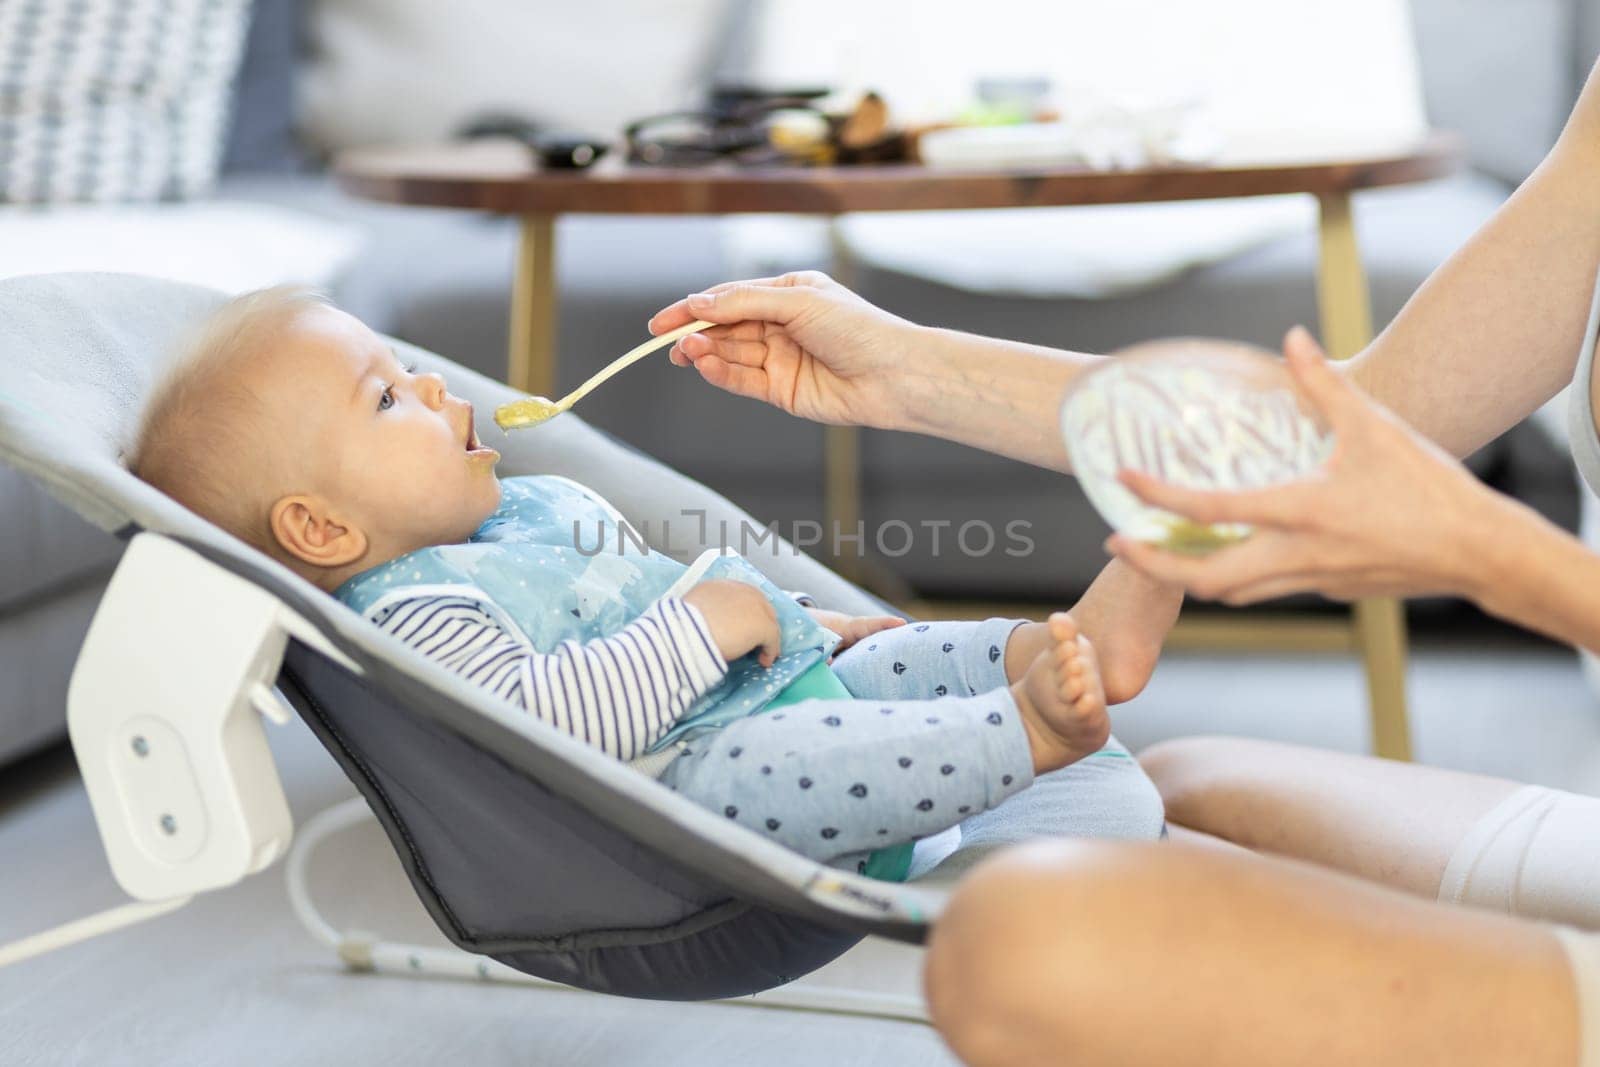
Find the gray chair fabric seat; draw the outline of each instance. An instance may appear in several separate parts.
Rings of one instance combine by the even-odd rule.
[[[44,275],[0,284],[0,316],[6,323],[12,385],[0,396],[0,456],[97,525],[126,536],[145,530],[173,538],[270,592],[315,626],[364,671],[360,678],[297,641],[286,657],[280,685],[372,806],[425,905],[451,941],[532,973],[596,991],[674,999],[718,997],[763,990],[833,959],[868,930],[915,940],[921,926],[904,921],[864,922],[807,898],[805,863],[758,837],[741,843],[731,827],[634,771],[498,703],[395,643],[342,605],[133,477],[119,462],[160,362],[223,297],[210,291],[126,276]],[[453,385],[486,414],[512,394],[419,350],[409,353],[426,367],[449,370]],[[541,443],[587,432],[576,420],[511,445],[526,467]]]
[[[0,461],[18,469],[97,527],[127,536],[143,530],[173,539],[276,596],[361,669],[360,676],[300,641],[291,641],[278,684],[372,807],[423,903],[449,940],[530,973],[597,991],[662,999],[702,999],[758,991],[806,973],[842,952],[866,932],[917,941],[941,900],[934,890],[876,883],[814,864],[677,796],[658,783],[491,697],[410,650],[314,587],[133,477],[120,463],[149,384],[182,335],[223,300],[220,294],[167,282],[121,275],[43,275],[0,282],[0,360],[10,372],[0,392]],[[628,501],[625,517],[648,532],[687,503],[708,508],[709,528],[745,517],[727,502],[570,417],[504,440],[504,471],[577,475],[609,498]],[[755,561],[782,586],[807,589],[842,611],[870,612],[875,602],[803,556],[785,552]],[[494,407],[514,395],[508,388],[400,341],[401,353],[449,376],[452,389],[474,403],[487,436]],[[1059,833],[1073,833],[1070,778],[1057,774],[1037,785],[1030,816]],[[1143,776],[1132,775],[1132,793],[1099,792],[1102,803],[1124,803],[1136,822],[1159,821],[1159,803]],[[993,825],[1005,808],[989,814],[988,841],[1008,837]],[[677,530],[672,547],[683,550],[686,531]]]

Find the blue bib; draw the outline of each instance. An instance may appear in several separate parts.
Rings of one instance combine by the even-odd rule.
[[[427,547],[363,572],[340,586],[334,595],[366,618],[388,601],[434,591],[447,594],[464,585],[482,591],[499,611],[502,624],[513,628],[537,651],[548,654],[569,638],[581,642],[611,636],[664,596],[679,596],[704,579],[733,579],[761,588],[776,609],[781,635],[781,654],[771,669],[762,669],[752,655],[733,662],[726,678],[698,701],[650,751],[655,752],[678,739],[760,711],[795,679],[826,659],[839,640],[740,556],[707,551],[690,566],[642,546],[642,540],[610,505],[577,483],[554,475],[504,478],[500,507],[466,543]]]

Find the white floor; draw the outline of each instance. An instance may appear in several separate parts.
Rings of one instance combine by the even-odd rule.
[[[935,1065],[952,1063],[933,1032],[919,1024],[716,1006],[631,1002],[580,994],[346,974],[289,916],[279,867],[162,920],[0,972],[0,1064],[430,1064],[435,1063],[597,1065]],[[1424,642],[1413,659],[1412,694],[1417,753],[1428,762],[1600,794],[1600,710],[1571,655],[1541,646],[1481,637]],[[1360,752],[1366,744],[1361,677],[1353,663],[1337,658],[1172,654],[1144,696],[1117,712],[1116,730],[1135,749],[1166,737],[1199,732],[1250,734]],[[69,758],[57,753],[0,775],[0,943],[118,901]],[[357,831],[316,868],[316,884],[340,921],[417,939],[433,936],[377,834]],[[275,743],[297,819],[303,820],[351,791],[302,727],[280,732]],[[869,949],[835,969],[873,969],[891,985],[914,986],[916,954],[896,947]]]

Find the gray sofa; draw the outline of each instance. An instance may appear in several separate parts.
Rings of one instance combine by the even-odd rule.
[[[1472,146],[1473,170],[1441,183],[1361,195],[1356,212],[1379,322],[1388,320],[1425,276],[1489,215],[1553,140],[1600,41],[1600,0],[1416,0],[1417,30],[1429,104],[1436,124],[1465,132]],[[302,0],[259,0],[240,85],[222,194],[288,205],[360,224],[368,243],[333,295],[370,324],[491,374],[503,368],[513,228],[507,220],[460,213],[386,207],[346,198],[294,144],[293,88]],[[1070,479],[924,438],[867,433],[863,443],[866,519],[1028,521],[1048,550],[1025,559],[946,553],[934,560],[925,543],[893,565],[922,594],[1068,600],[1098,571],[1103,528]],[[887,271],[862,270],[855,281],[866,297],[914,320],[1021,340],[1102,351],[1159,335],[1216,335],[1270,345],[1294,322],[1313,322],[1313,236],[1289,237],[1134,296],[1098,301],[1025,299],[971,294]],[[77,645],[119,547],[0,469],[0,763],[61,736],[65,688]],[[728,496],[765,522],[816,519],[821,512],[821,436],[818,428],[715,392],[661,361],[631,372],[630,388],[603,390],[585,404],[590,422]],[[559,256],[561,385],[569,386],[640,338],[646,316],[667,301],[732,274],[709,220],[577,217],[561,222]],[[1479,473],[1571,526],[1577,509],[1565,458],[1540,435],[1522,427],[1474,459]]]

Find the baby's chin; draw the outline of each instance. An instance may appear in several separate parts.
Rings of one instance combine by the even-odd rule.
[[[498,507],[500,492],[497,484],[491,500],[475,502],[470,506],[455,509],[451,515],[430,515],[430,521],[419,526],[413,525],[397,539],[399,549],[397,555],[433,546],[467,543]]]

